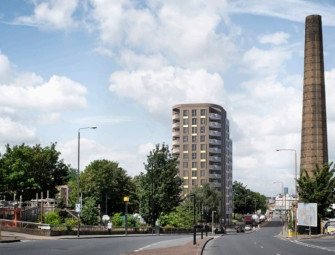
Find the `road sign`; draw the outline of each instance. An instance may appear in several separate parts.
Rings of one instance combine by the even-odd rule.
[[[79,203],[78,202],[75,206],[75,212],[80,213],[81,211],[81,204]]]

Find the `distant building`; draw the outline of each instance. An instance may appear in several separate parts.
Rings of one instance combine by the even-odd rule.
[[[173,154],[178,160],[179,172],[180,176],[183,180],[183,195],[189,194],[193,187],[201,186],[205,183],[209,183],[222,193],[221,209],[221,217],[224,223],[228,224],[232,221],[233,205],[232,156],[232,141],[229,135],[229,122],[226,116],[226,112],[221,106],[214,104],[180,104],[173,106],[172,112],[172,150]]]
[[[297,198],[291,195],[287,194],[284,195],[280,194],[275,197],[275,203],[274,210],[275,210],[279,212],[286,212],[290,211],[292,207],[292,203],[299,200]]]
[[[288,193],[288,187],[284,187],[284,195],[287,195]]]

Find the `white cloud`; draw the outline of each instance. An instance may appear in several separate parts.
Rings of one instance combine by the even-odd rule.
[[[230,22],[225,13],[226,5],[226,1],[194,1],[190,2],[170,1],[157,4],[148,2],[146,7],[144,3],[140,8],[133,1],[114,1],[92,0],[94,8],[92,13],[100,32],[100,37],[102,44],[113,49],[120,49],[123,55],[121,59],[128,66],[139,65],[139,61],[144,55],[150,56],[149,63],[154,59],[154,64],[158,59],[159,63],[166,62],[174,65],[185,66],[196,69],[205,67],[210,70],[222,70],[229,66],[237,49],[232,41],[239,29],[232,25],[227,34],[219,30],[221,23]],[[145,61],[143,68],[147,68],[148,61]],[[135,60],[134,64],[129,63],[130,60]],[[134,54],[140,55],[136,58]],[[129,56],[130,51],[132,55]]]
[[[64,1],[54,0],[50,0],[52,1],[38,3],[35,1],[31,2],[35,5],[34,11],[34,15],[28,16],[21,16],[16,19],[16,23],[25,25],[36,26],[43,28],[52,29],[67,29],[75,25],[75,23],[72,16],[76,9],[78,5],[78,0],[68,0]]]
[[[36,130],[33,128],[29,128],[17,122],[13,121],[9,118],[1,118],[0,116],[0,143],[10,143],[20,141],[20,143],[27,142],[31,142],[35,140],[36,138]]]
[[[308,1],[300,0],[283,0],[279,1],[275,0],[265,0],[267,1],[251,0],[247,1],[241,0],[230,1],[228,8],[230,13],[247,13],[255,15],[259,15],[273,17],[290,20],[293,21],[304,22],[307,15],[315,14],[317,9],[317,13],[323,17],[323,24],[326,25],[335,26],[335,10],[334,6],[323,2]]]
[[[65,77],[57,76],[53,75],[49,81],[37,86],[26,86],[4,85],[0,85],[0,106],[11,107],[15,109],[31,109],[41,111],[59,111],[84,108],[86,105],[85,93],[86,95],[86,88],[80,84],[73,81]]]
[[[244,62],[248,69],[246,69],[248,72],[262,74],[267,74],[267,75],[275,73],[276,74],[280,73],[279,71],[284,69],[283,63],[291,58],[291,54],[288,50],[278,48],[269,50],[263,50],[259,48],[253,47],[245,53],[242,60]]]
[[[113,73],[110,77],[111,84],[109,88],[114,93],[121,97],[127,97],[132,99],[139,104],[144,106],[150,113],[159,118],[163,116],[169,116],[172,105],[180,103],[209,102],[216,102],[220,103],[224,102],[225,97],[223,81],[217,73],[211,74],[202,69],[197,70],[193,70],[170,67],[165,67],[157,71],[149,70],[139,70],[131,72],[125,71],[120,71]]]
[[[146,149],[149,149],[149,145],[139,145],[138,149],[135,147],[123,148],[118,147],[106,146],[96,141],[88,139],[82,138],[80,141],[80,170],[83,171],[92,161],[96,160],[105,159],[113,161],[119,162],[119,166],[126,170],[128,175],[133,176],[138,175],[145,170],[143,164],[146,160],[146,155],[143,154],[137,155],[137,151],[142,151],[144,154]],[[67,164],[70,164],[73,168],[78,169],[78,140],[73,140],[63,143],[59,143],[57,149],[61,152],[61,156]]]
[[[282,32],[275,32],[277,33],[263,35],[259,37],[259,39],[260,43],[264,43],[262,44],[268,43],[276,45],[283,44],[287,44],[288,41],[287,41],[290,36],[288,33]]]
[[[10,63],[7,56],[3,55],[0,49],[0,83],[3,82],[7,82],[10,76]]]
[[[150,152],[151,150],[152,152],[153,148],[154,150],[156,145],[152,143],[145,143],[147,144],[143,144],[139,145],[139,149],[138,151],[139,155],[148,155]]]

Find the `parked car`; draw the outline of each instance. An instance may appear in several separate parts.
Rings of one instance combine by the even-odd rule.
[[[235,226],[235,229],[237,233],[245,232],[244,231],[244,227],[240,225],[236,225],[238,226]]]
[[[333,235],[335,235],[335,220],[332,220],[328,221],[325,223],[324,230],[324,234]]]
[[[245,231],[249,231],[252,230],[252,226],[250,225],[246,225],[244,228]]]

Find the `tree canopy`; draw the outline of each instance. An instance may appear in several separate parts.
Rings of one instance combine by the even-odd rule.
[[[154,224],[161,214],[170,212],[180,203],[181,199],[180,194],[182,181],[178,175],[178,170],[176,160],[171,154],[167,145],[163,144],[161,147],[158,143],[155,149],[151,151],[147,158],[147,163],[143,164],[145,165],[146,174],[142,173],[139,177],[140,193],[140,214],[148,224]]]
[[[46,196],[46,192],[49,191],[49,196],[54,197],[57,192],[56,186],[65,184],[67,182],[69,173],[69,167],[60,158],[60,152],[56,151],[56,143],[52,143],[51,145],[43,148],[39,144],[32,147],[24,144],[18,146],[16,145],[11,148],[8,144],[6,147],[6,151],[0,158],[0,192],[4,194],[8,199],[13,199],[14,194],[16,194],[18,198],[21,194],[24,201],[36,198],[36,193],[44,192],[44,196]]]
[[[235,180],[233,184],[234,196],[234,212],[242,214],[251,213],[255,211],[260,209],[263,213],[266,211],[266,197],[258,192],[254,192],[249,189],[241,183],[236,181]]]
[[[317,203],[318,209],[318,215],[319,219],[326,217],[330,217],[334,216],[334,211],[330,209],[331,204],[335,203],[335,176],[334,178],[335,169],[332,163],[326,163],[321,170],[317,165],[315,170],[313,170],[314,178],[310,177],[305,169],[302,170],[301,177],[297,180],[299,188],[298,187],[299,197],[303,202],[308,203]]]
[[[107,213],[110,215],[116,212],[124,212],[124,205],[123,198],[126,196],[130,197],[129,204],[129,213],[131,213],[138,208],[138,200],[135,183],[130,176],[128,176],[125,170],[121,168],[117,162],[104,159],[102,160],[96,160],[90,163],[80,175],[80,187],[84,197],[93,197],[97,204],[100,204],[102,213],[105,214],[106,210],[106,196],[107,198]],[[77,192],[75,188],[73,192]]]

